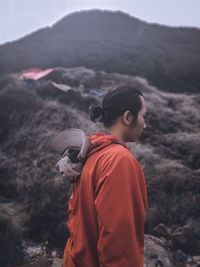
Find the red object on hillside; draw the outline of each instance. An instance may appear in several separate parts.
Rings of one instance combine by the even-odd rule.
[[[25,78],[30,79],[37,80],[47,75],[53,71],[54,69],[52,68],[44,70],[39,69],[35,68],[27,70],[26,71],[21,74],[20,74],[18,78],[21,80],[23,80]]]

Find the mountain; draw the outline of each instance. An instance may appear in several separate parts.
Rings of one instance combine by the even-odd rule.
[[[25,69],[35,67],[42,68],[57,67],[75,67],[82,66],[96,70],[102,70],[110,73],[115,72],[128,75],[145,77],[152,84],[165,91],[176,92],[199,93],[200,83],[200,77],[199,73],[200,65],[200,30],[195,28],[176,28],[146,23],[121,12],[116,12],[93,10],[70,14],[56,23],[51,27],[44,28],[14,42],[5,44],[0,46],[0,74],[18,72]]]

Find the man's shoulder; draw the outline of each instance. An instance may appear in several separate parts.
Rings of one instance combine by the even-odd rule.
[[[132,154],[127,148],[120,144],[112,144],[102,150],[102,153],[100,153],[100,157],[104,158],[109,161],[116,160],[114,161],[128,160],[132,161],[135,160]]]
[[[120,174],[120,177],[124,175],[127,177],[123,178],[129,180],[131,177],[131,180],[134,175],[143,175],[143,173],[141,167],[130,151],[126,148],[121,145],[114,144],[110,146],[105,150],[102,153],[99,158],[98,157],[96,168],[97,166],[97,171],[99,171],[100,177],[111,173],[116,175],[117,173]]]
[[[101,163],[103,162],[110,166],[117,165],[121,166],[123,169],[123,166],[127,168],[132,168],[136,169],[140,172],[142,171],[141,167],[139,163],[132,153],[129,150],[129,149],[119,144],[112,144],[105,149],[102,154],[102,157],[99,158],[102,159]]]
[[[119,165],[121,166],[125,165],[129,165],[131,166],[135,165],[139,165],[137,161],[132,154],[128,149],[128,148],[118,143],[113,143],[103,148],[92,155],[90,156],[86,162],[86,164],[88,168],[102,168],[111,167]]]

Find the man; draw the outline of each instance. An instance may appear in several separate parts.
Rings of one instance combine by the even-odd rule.
[[[70,234],[64,253],[63,262],[63,267],[143,267],[144,243],[144,228],[145,216],[147,208],[147,200],[145,178],[140,166],[128,149],[125,142],[135,142],[139,137],[146,126],[145,122],[146,106],[145,99],[140,91],[132,87],[126,86],[122,86],[106,94],[103,100],[102,107],[94,107],[91,111],[91,119],[94,121],[100,121],[104,123],[105,132],[96,133],[92,136],[87,138],[92,144],[87,154],[86,160],[81,173],[75,181],[69,204],[69,217],[68,226]]]

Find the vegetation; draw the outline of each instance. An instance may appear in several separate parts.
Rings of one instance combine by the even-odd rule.
[[[76,86],[68,92],[64,93],[53,87],[49,87],[50,81],[43,79],[24,87],[22,82],[12,75],[3,77],[0,81],[0,208],[0,228],[1,246],[4,250],[0,256],[0,265],[19,263],[23,260],[23,251],[22,240],[29,240],[45,243],[51,248],[63,249],[68,236],[66,225],[67,219],[67,204],[71,190],[71,186],[67,178],[60,176],[54,167],[58,159],[58,155],[51,151],[48,145],[49,138],[57,132],[64,129],[73,127],[82,129],[89,135],[102,125],[95,125],[89,119],[88,112],[89,104],[97,103],[101,100],[89,94],[81,94]],[[127,84],[135,86],[142,90],[146,98],[150,119],[150,123],[140,141],[129,146],[134,155],[142,166],[145,173],[148,193],[149,209],[147,216],[146,234],[158,235],[156,229],[161,223],[170,230],[167,236],[159,234],[169,242],[170,249],[174,252],[180,249],[189,254],[200,254],[200,248],[199,215],[200,199],[199,195],[200,189],[199,173],[200,169],[199,153],[200,137],[199,132],[200,126],[198,109],[200,100],[198,95],[177,95],[160,92],[155,88],[150,86],[146,80],[118,74],[110,74],[88,70],[83,68],[63,69],[58,68],[53,74],[56,81],[66,79],[72,84],[83,84],[87,93],[97,84],[106,91],[121,84]],[[9,256],[4,257],[4,253]]]

